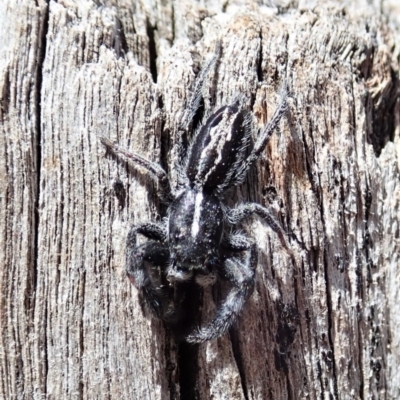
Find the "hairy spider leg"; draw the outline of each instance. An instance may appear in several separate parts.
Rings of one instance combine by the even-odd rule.
[[[236,225],[253,214],[256,214],[264,220],[278,236],[282,245],[288,253],[293,254],[288,244],[287,238],[285,232],[278,221],[274,218],[272,214],[268,208],[264,207],[257,203],[246,203],[241,205],[236,208],[227,210],[227,219],[232,225]]]
[[[145,264],[146,261],[163,269],[167,266],[169,258],[169,252],[168,245],[163,243],[166,239],[166,231],[163,226],[153,223],[145,223],[138,226],[132,226],[127,236],[126,249],[126,270],[128,277],[138,290],[142,292],[146,304],[154,315],[163,319],[166,313],[165,306],[168,290],[164,288],[154,286]],[[144,245],[137,246],[137,234],[141,234],[149,239]]]
[[[150,161],[135,153],[130,152],[116,144],[111,142],[108,138],[104,136],[100,136],[100,140],[103,145],[111,152],[116,155],[121,155],[131,161],[135,164],[143,168],[147,171],[149,175],[158,185],[157,195],[159,196],[160,200],[166,203],[170,203],[172,199],[171,186],[166,171],[158,164]]]
[[[277,108],[274,113],[272,118],[261,132],[250,154],[242,163],[237,169],[233,177],[231,180],[233,185],[237,185],[242,183],[249,169],[260,156],[265,147],[270,139],[273,132],[278,129],[279,124],[282,118],[286,112],[288,108],[287,97],[287,91],[285,90],[282,95],[281,100]]]
[[[184,172],[184,161],[187,157],[186,148],[183,144],[183,137],[184,133],[189,131],[190,125],[192,124],[194,117],[200,106],[202,96],[202,92],[206,81],[207,76],[211,69],[215,67],[215,65],[221,54],[221,43],[218,41],[215,49],[214,56],[208,61],[200,72],[195,81],[194,87],[183,116],[178,127],[177,144],[177,155],[174,159],[174,165],[175,169],[178,173],[178,186],[186,186],[188,182],[186,175]]]
[[[190,98],[181,122],[179,127],[186,132],[189,128],[198,109],[199,108],[202,96],[202,92],[205,82],[207,76],[209,72],[215,65],[220,56],[221,52],[221,44],[218,40],[216,47],[213,57],[206,63],[204,67],[200,72],[196,79],[192,94]]]
[[[230,187],[238,185],[240,182],[237,181],[237,171],[239,171],[245,162],[247,149],[250,144],[252,132],[251,125],[251,114],[243,109],[243,105],[239,103],[233,103],[238,105],[241,109],[242,117],[241,124],[241,128],[234,131],[236,134],[240,134],[240,141],[237,146],[233,149],[235,159],[226,174],[224,181],[218,185],[217,189],[217,193],[221,195]],[[243,181],[246,175],[247,174],[243,174]],[[240,98],[237,100],[240,101]]]
[[[257,263],[257,255],[256,246],[247,238],[243,235],[234,234],[225,239],[222,246],[229,251],[234,253],[246,251],[247,256],[244,262],[236,255],[227,257],[221,267],[222,278],[230,282],[233,286],[227,297],[218,309],[217,314],[213,320],[205,327],[198,328],[186,337],[187,342],[192,343],[200,343],[220,337],[229,330],[240,314],[247,300],[253,291],[255,282],[255,270]]]

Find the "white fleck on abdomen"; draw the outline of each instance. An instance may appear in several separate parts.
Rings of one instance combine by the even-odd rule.
[[[199,228],[201,213],[203,205],[202,206],[203,200],[203,194],[204,193],[200,192],[196,194],[195,205],[194,216],[191,230],[191,234],[193,238],[195,238],[199,232]]]

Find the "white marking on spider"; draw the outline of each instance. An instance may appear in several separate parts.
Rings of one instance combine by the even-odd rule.
[[[193,271],[187,271],[177,270],[173,268],[169,268],[167,274],[167,280],[171,282],[173,282],[177,281],[182,282],[190,280],[193,276]]]
[[[195,179],[199,182],[206,183],[208,179],[215,171],[221,163],[223,156],[223,151],[232,139],[232,134],[231,127],[236,116],[227,110],[226,109],[222,115],[222,119],[217,126],[213,127],[208,131],[211,139],[207,146],[205,146],[200,156],[198,172]],[[213,167],[208,166],[206,161],[210,158],[210,154],[215,158]],[[209,172],[206,172],[205,168],[209,168]],[[212,154],[216,151],[216,155]]]
[[[202,208],[203,196],[203,194],[204,193],[200,192],[196,194],[195,204],[195,208],[193,222],[191,230],[191,234],[194,239],[197,235],[199,231],[199,226]]]

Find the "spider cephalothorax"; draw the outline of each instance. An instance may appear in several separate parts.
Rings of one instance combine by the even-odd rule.
[[[223,106],[211,114],[201,128],[197,130],[187,150],[179,141],[177,159],[174,164],[177,174],[177,183],[172,187],[165,171],[159,166],[133,153],[129,153],[102,136],[101,142],[115,154],[121,154],[143,168],[158,182],[158,195],[168,206],[167,216],[162,222],[134,225],[128,233],[126,255],[126,270],[129,278],[142,293],[147,304],[154,314],[168,322],[179,320],[179,313],[171,307],[171,288],[184,282],[193,281],[202,286],[213,285],[218,278],[228,281],[233,286],[213,319],[207,326],[194,329],[186,338],[187,342],[198,343],[218,337],[225,333],[236,319],[253,289],[257,254],[253,241],[244,234],[235,232],[234,228],[248,216],[256,214],[263,218],[278,235],[283,245],[287,247],[284,233],[267,208],[255,203],[247,203],[231,209],[224,205],[224,196],[228,188],[242,183],[251,165],[259,158],[271,135],[278,125],[287,108],[287,97],[285,92],[271,120],[259,133],[252,149],[248,149],[252,133],[251,115],[244,105],[243,96],[239,96],[229,105]],[[180,127],[180,140],[183,132],[188,131],[200,102],[201,90],[206,76],[218,57],[219,51],[200,73]],[[157,266],[170,285],[163,285],[153,279],[148,266]],[[139,233],[148,239],[145,244],[138,245],[136,239]]]

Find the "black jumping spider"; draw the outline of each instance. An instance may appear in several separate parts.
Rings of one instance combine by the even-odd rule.
[[[171,305],[171,288],[183,282],[194,281],[199,285],[206,286],[214,284],[218,278],[228,281],[233,286],[213,319],[207,326],[194,329],[185,339],[194,344],[219,337],[227,331],[240,313],[254,287],[257,258],[256,247],[252,240],[242,233],[234,232],[234,227],[252,214],[256,214],[263,218],[278,235],[283,246],[287,247],[284,233],[267,208],[255,203],[242,204],[232,209],[224,205],[224,196],[229,188],[242,183],[249,169],[260,156],[273,132],[277,127],[287,108],[287,98],[285,92],[271,120],[259,134],[252,149],[248,150],[252,134],[251,113],[244,108],[243,97],[215,111],[195,133],[187,149],[182,144],[182,131],[188,132],[201,100],[201,90],[209,70],[214,66],[220,50],[200,73],[180,127],[180,143],[175,163],[177,182],[175,187],[171,187],[169,177],[161,166],[120,148],[105,137],[101,137],[102,142],[112,153],[121,154],[143,168],[158,184],[158,195],[168,206],[167,217],[161,222],[143,223],[132,227],[128,233],[126,253],[126,271],[132,283],[140,290],[150,309],[156,316],[168,322],[179,320],[179,314]],[[158,267],[170,285],[156,284],[149,271],[149,265]],[[149,239],[142,245],[137,244],[138,233]]]

